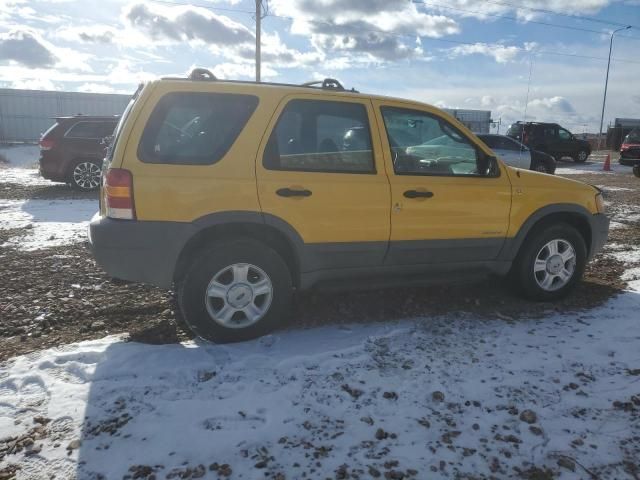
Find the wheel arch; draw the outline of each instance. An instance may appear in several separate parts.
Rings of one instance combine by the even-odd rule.
[[[583,236],[590,258],[593,244],[593,232],[591,223],[589,219],[592,215],[588,210],[581,206],[576,204],[557,204],[545,206],[533,213],[523,224],[514,238],[508,240],[500,255],[500,259],[512,261],[516,259],[528,237],[551,223],[565,223],[574,227]]]
[[[195,233],[185,242],[178,255],[174,270],[173,279],[176,283],[180,281],[189,265],[190,260],[194,254],[214,242],[241,237],[254,239],[274,249],[283,259],[289,269],[294,286],[298,287],[300,283],[300,254],[303,241],[290,225],[277,217],[269,216],[256,212],[224,212],[224,213],[208,215],[193,222]]]

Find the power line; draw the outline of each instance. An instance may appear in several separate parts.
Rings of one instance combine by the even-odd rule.
[[[414,1],[413,3],[428,7],[434,7],[440,9],[452,10],[464,13],[501,19],[508,20],[520,23],[520,19],[516,17],[478,11],[468,10],[432,2],[428,1]],[[608,33],[604,31],[554,23],[537,20],[528,20],[524,23],[530,24],[534,24],[552,27],[592,33],[600,35]],[[630,39],[640,40],[640,37],[625,37]]]
[[[505,6],[520,10],[524,10],[566,17],[581,20],[617,26],[627,26],[628,24],[613,21],[594,17],[588,17],[574,14],[570,14],[547,9],[532,7],[528,7],[507,2],[495,0],[484,0],[484,3],[487,3]],[[427,2],[417,0],[412,0],[412,3],[422,4]],[[639,26],[631,25],[635,28],[640,28]]]

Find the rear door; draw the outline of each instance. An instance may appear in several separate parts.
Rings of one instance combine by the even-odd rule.
[[[256,168],[259,198],[266,222],[283,223],[295,231],[303,243],[302,271],[381,265],[386,252],[390,231],[390,189],[384,166],[380,141],[370,101],[353,96],[300,94],[286,97],[275,112],[259,151]]]
[[[378,123],[387,130],[383,140],[386,167],[390,181],[392,193],[391,233],[387,264],[418,264],[457,263],[463,268],[468,267],[468,262],[492,260],[496,258],[504,242],[508,227],[511,202],[511,184],[501,165],[497,171],[487,171],[486,153],[472,138],[470,133],[436,109],[393,101],[374,101]]]

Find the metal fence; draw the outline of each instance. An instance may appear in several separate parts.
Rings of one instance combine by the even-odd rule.
[[[28,143],[37,142],[42,134],[53,124],[52,117],[78,114],[93,115],[117,115],[123,112],[129,100],[130,95],[28,90],[12,89],[0,89],[0,143],[6,143],[23,142]]]

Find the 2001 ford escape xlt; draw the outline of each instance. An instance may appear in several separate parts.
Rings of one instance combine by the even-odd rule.
[[[238,341],[261,335],[276,327],[287,315],[294,291],[329,282],[336,287],[366,276],[368,286],[386,281],[457,278],[463,274],[490,273],[513,276],[529,299],[550,300],[566,295],[580,279],[587,261],[603,247],[609,229],[601,194],[596,188],[574,181],[507,167],[462,124],[437,108],[420,103],[347,91],[335,80],[327,79],[316,87],[217,80],[209,71],[196,69],[188,79],[162,79],[145,84],[130,103],[117,128],[105,163],[100,211],[90,224],[90,244],[97,260],[111,276],[169,288],[175,285],[185,320],[197,335],[216,341]]]

